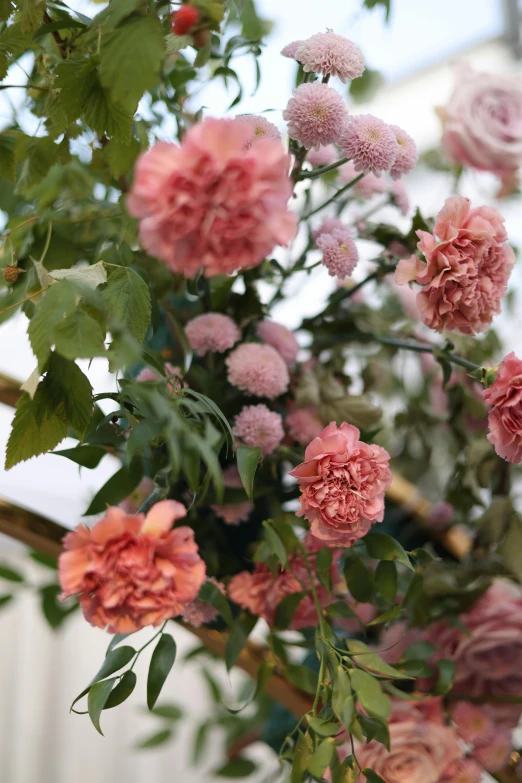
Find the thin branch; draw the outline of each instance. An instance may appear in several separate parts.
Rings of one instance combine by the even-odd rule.
[[[314,169],[309,172],[301,172],[297,178],[297,181],[308,179],[315,179],[323,174],[336,169],[343,165],[351,159],[344,157],[334,163],[321,167]]]
[[[301,218],[302,221],[308,220],[311,217],[332,203],[340,196],[356,184],[365,176],[366,172],[361,172],[360,174],[340,189],[336,191],[334,195],[322,204]]]

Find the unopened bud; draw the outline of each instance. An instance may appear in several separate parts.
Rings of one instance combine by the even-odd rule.
[[[20,271],[17,266],[11,265],[7,265],[3,270],[3,275],[5,282],[9,284],[13,284],[17,281]]]

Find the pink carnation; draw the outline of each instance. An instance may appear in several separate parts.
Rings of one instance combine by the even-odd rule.
[[[466,743],[471,744],[481,743],[493,732],[494,726],[492,721],[486,712],[479,707],[464,701],[459,701],[453,710],[451,716],[453,721],[456,725],[457,731],[459,735]]]
[[[289,101],[286,108],[283,112],[283,118],[288,122],[288,135],[297,141],[307,149],[315,148],[337,142],[340,138],[344,129],[348,114],[347,110],[341,95],[328,85],[318,82],[302,84],[293,91],[293,96]]]
[[[339,428],[335,422],[331,422],[320,435],[310,443],[305,452],[305,462],[297,466],[290,474],[297,477],[301,491],[301,507],[297,515],[306,517],[311,524],[311,533],[329,545],[350,546],[369,531],[374,523],[382,521],[384,514],[384,494],[390,485],[392,478],[389,466],[389,454],[379,445],[369,445],[359,441],[360,432],[357,428],[344,422]]]
[[[185,606],[182,613],[182,620],[195,628],[199,628],[200,626],[215,622],[220,613],[211,605],[197,598]],[[224,585],[212,577],[206,580],[214,585],[225,595],[225,590]]]
[[[320,435],[323,429],[323,424],[316,412],[314,406],[309,407],[295,408],[286,416],[285,423],[289,434],[292,439],[301,445],[305,446],[309,444],[312,440]]]
[[[87,620],[94,626],[106,628],[112,633],[131,633],[148,625],[158,625],[182,612],[186,604],[196,598],[205,577],[205,564],[199,555],[193,532],[189,527],[171,528],[174,522],[186,516],[186,508],[177,501],[167,500],[155,504],[147,514],[128,515],[118,507],[109,507],[106,515],[90,529],[83,524],[64,537],[64,551],[59,557],[59,576],[64,598],[79,594],[79,603]]]
[[[296,56],[297,51],[302,44],[303,44],[303,40],[297,40],[292,42],[291,42],[284,47],[281,51],[281,55],[288,58],[293,59],[297,59]]]
[[[409,198],[405,187],[401,180],[397,180],[390,185],[390,194],[394,204],[400,210],[403,215],[407,215],[410,208]]]
[[[164,365],[164,369],[165,375],[169,380],[167,384],[167,388],[171,394],[180,390],[182,386],[186,387],[187,383],[182,383],[183,372],[180,367],[174,366],[167,361]],[[135,379],[139,382],[158,381],[165,381],[164,377],[157,372],[148,367],[144,367]]]
[[[185,325],[185,331],[191,347],[201,356],[208,352],[224,353],[235,345],[241,337],[241,332],[233,320],[229,317],[220,313],[208,312],[192,319]]]
[[[279,353],[270,345],[254,343],[245,343],[240,345],[230,354],[226,360],[228,371],[228,381],[233,385],[252,396],[265,397],[272,399],[286,392],[290,381],[287,365]]]
[[[300,47],[296,50],[295,57],[303,66],[304,72],[313,72],[325,76],[337,76],[343,83],[360,77],[365,69],[364,57],[360,49],[348,39],[329,30],[324,33],[320,32],[303,41]]]
[[[368,200],[377,194],[381,194],[386,192],[387,187],[383,179],[370,172],[353,186],[353,192],[356,197],[362,200]],[[339,181],[343,184],[347,184],[357,177],[358,172],[355,169],[354,162],[350,161],[339,168]]]
[[[410,281],[415,281],[423,286],[417,297],[417,306],[426,325],[440,332],[445,329],[473,335],[488,329],[494,317],[500,310],[501,299],[505,296],[507,283],[515,260],[513,251],[506,243],[507,237],[502,216],[492,207],[482,207],[471,209],[470,201],[462,196],[452,196],[446,200],[445,206],[439,213],[433,234],[420,230],[416,232],[420,240],[417,246],[425,256],[426,263],[414,255],[409,259],[399,261],[394,280],[400,285]]]
[[[271,122],[261,115],[253,115],[246,114],[236,116],[236,120],[247,124],[250,129],[250,137],[245,146],[246,150],[263,138],[268,138],[281,140],[281,135],[276,125]]]
[[[520,667],[522,652],[522,591],[512,583],[497,581],[486,591],[470,610],[460,615],[461,624],[466,631],[444,620],[436,623],[427,629],[427,639],[437,647],[437,657],[454,660],[456,667],[454,691],[458,694],[480,697],[491,695],[522,696],[522,671]],[[522,704],[488,703],[482,707],[496,722],[509,727],[515,726],[522,711]]]
[[[351,276],[358,261],[358,254],[357,247],[349,231],[337,229],[334,229],[331,234],[322,234],[316,241],[316,246],[323,251],[322,263],[328,270],[330,275],[338,277],[341,280]]]
[[[495,382],[484,392],[484,401],[490,408],[488,419],[489,432],[488,439],[494,446],[497,454],[507,461],[517,464],[522,460],[522,363],[512,351],[501,363],[498,368]]]
[[[263,343],[270,345],[278,351],[286,362],[288,366],[292,367],[296,362],[299,350],[299,344],[294,334],[285,326],[276,322],[267,319],[260,322],[257,327],[257,335]]]
[[[517,170],[522,164],[522,85],[518,74],[493,74],[477,73],[467,66],[461,64],[458,69],[456,87],[447,107],[439,111],[444,127],[443,146],[452,159],[460,165],[499,173]]]
[[[269,625],[273,625],[278,605],[286,596],[303,591],[303,586],[310,587],[310,580],[303,558],[292,554],[289,558],[290,569],[280,570],[274,575],[268,566],[263,563],[257,563],[253,572],[243,571],[233,577],[228,585],[228,596],[240,606],[247,609],[253,614],[266,620]],[[307,594],[302,599],[294,615],[290,628],[294,630],[317,625],[318,617],[312,594]],[[334,600],[319,582],[315,573],[315,555],[310,555],[309,559],[314,577],[314,583],[321,606],[326,606]],[[331,570],[332,580],[335,581],[338,567],[334,564]]]
[[[398,151],[392,167],[390,171],[390,175],[393,180],[398,180],[403,174],[407,174],[416,166],[418,158],[418,154],[415,142],[408,133],[398,126],[392,125],[391,127],[395,135],[396,140],[398,144]]]
[[[337,161],[339,157],[337,150],[334,145],[330,144],[309,151],[305,160],[313,167],[319,167],[331,165]]]
[[[322,234],[331,234],[334,229],[338,229],[346,231],[350,231],[350,229],[340,218],[328,217],[329,218],[324,218],[320,225],[312,232],[312,236],[315,242]]]
[[[271,411],[263,404],[244,406],[240,413],[235,419],[233,430],[234,435],[242,444],[252,447],[260,447],[264,456],[271,454],[280,444],[284,437],[282,418],[278,413]]]
[[[379,118],[367,114],[353,117],[346,126],[344,133],[339,143],[343,155],[353,161],[356,172],[370,171],[379,177],[382,172],[391,170],[398,153],[398,144],[392,127]]]
[[[249,123],[233,120],[207,118],[192,127],[186,134],[180,146],[164,142],[158,143],[138,159],[132,188],[126,204],[130,214],[140,221],[139,229],[140,239],[146,251],[165,262],[173,272],[193,278],[201,269],[206,277],[229,273],[259,265],[275,246],[288,244],[295,234],[296,218],[286,207],[294,189],[290,177],[290,159],[277,139],[264,138],[245,150],[252,133]]]
[[[501,770],[507,763],[510,757],[512,750],[511,731],[503,730],[495,730],[481,743],[477,744],[472,753],[473,758],[488,771],[493,773]]]
[[[474,760],[467,758],[458,761],[448,769],[445,774],[442,783],[481,783],[483,775],[483,768],[477,764]]]

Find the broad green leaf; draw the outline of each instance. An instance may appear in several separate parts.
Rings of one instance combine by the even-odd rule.
[[[0,565],[0,579],[2,579],[13,582],[22,583],[24,582],[24,578],[22,574],[15,570],[7,566]]]
[[[350,675],[351,683],[363,708],[372,716],[376,716],[385,720],[389,717],[391,710],[391,701],[389,697],[382,692],[379,682],[376,678],[367,672],[362,670],[351,670]]]
[[[75,267],[68,269],[54,269],[48,273],[49,279],[57,281],[66,280],[94,289],[107,282],[107,275],[103,260],[89,266],[80,268]]]
[[[119,644],[131,635],[131,633],[121,633],[119,634],[115,634],[112,638],[109,644],[106,652],[106,656]]]
[[[370,601],[373,593],[373,578],[371,573],[365,564],[359,558],[351,560],[347,560],[344,567],[344,574],[349,591],[355,600],[364,603]]]
[[[0,79],[5,79],[9,65],[30,46],[31,39],[31,35],[23,30],[22,24],[19,21],[5,28],[0,36]]]
[[[195,764],[200,760],[200,757],[204,749],[208,735],[211,726],[210,722],[205,721],[199,726],[195,736],[192,751],[192,763]]]
[[[81,309],[77,309],[54,326],[53,334],[56,351],[67,358],[73,360],[79,358],[93,358],[97,356],[102,356],[105,352],[104,340],[105,334],[98,322]]]
[[[107,450],[99,446],[85,445],[81,445],[74,448],[51,452],[54,454],[65,457],[79,465],[86,468],[93,469],[97,467],[103,457],[107,455]]]
[[[240,18],[242,25],[242,34],[246,39],[254,41],[259,40],[270,31],[272,24],[259,17],[256,10],[256,5],[254,0],[242,0]]]
[[[230,778],[240,778],[249,777],[256,769],[256,764],[250,760],[239,756],[227,762],[224,766],[213,772],[213,774],[219,777]]]
[[[401,545],[392,537],[382,533],[371,532],[366,535],[363,540],[366,546],[369,555],[373,558],[386,561],[397,560],[412,570],[413,568],[407,554]]]
[[[155,748],[166,743],[172,736],[173,733],[171,728],[167,728],[156,732],[142,740],[137,743],[136,747],[143,750],[146,749]]]
[[[381,560],[378,564],[374,575],[375,583],[377,589],[385,600],[390,603],[394,603],[397,592],[397,571],[395,563],[392,561]]]
[[[147,705],[150,711],[153,709],[159,696],[165,682],[174,664],[176,656],[176,642],[170,634],[163,633],[160,638],[155,648],[151,657],[147,681]]]
[[[253,498],[254,477],[261,455],[262,450],[258,447],[239,446],[237,449],[237,464],[242,482],[248,497],[252,502]]]
[[[342,666],[337,666],[333,680],[332,707],[336,716],[348,731],[351,724],[354,712],[354,702],[350,679],[348,675]]]
[[[437,682],[433,691],[434,695],[442,696],[448,693],[453,686],[456,668],[454,661],[446,659],[437,661],[437,666],[439,674]]]
[[[151,712],[158,717],[174,722],[179,720],[183,717],[184,713],[182,709],[178,705],[172,704],[163,704],[155,707]]]
[[[140,143],[133,137],[129,143],[122,143],[113,138],[104,149],[104,154],[107,159],[111,173],[116,178],[131,171],[138,156],[141,150]]]
[[[62,591],[58,584],[49,584],[39,589],[42,613],[49,625],[53,630],[59,628],[70,614],[78,609],[78,604],[75,602],[70,605],[64,604],[59,598]]]
[[[41,137],[27,137],[17,145],[16,154],[17,159],[21,164],[21,172],[17,184],[17,191],[23,194],[30,194],[33,187],[42,181],[52,167],[57,161],[57,157],[60,152],[60,148],[50,136],[43,136]]]
[[[120,681],[111,692],[105,704],[104,709],[110,709],[118,706],[128,699],[134,690],[137,682],[137,677],[134,671],[129,670],[125,673]]]
[[[347,639],[346,644],[349,652],[355,656],[358,665],[370,670],[385,677],[399,679],[413,679],[408,677],[384,661],[378,654],[374,652],[363,642],[356,639]]]
[[[109,92],[114,103],[122,106],[131,113],[135,112],[138,103],[144,93],[155,85],[165,53],[165,42],[161,23],[155,16],[132,15],[111,32],[103,36],[101,49],[100,72],[101,83]]]
[[[2,594],[4,595],[0,595],[0,609],[2,608],[8,604],[13,600],[14,596],[11,594]]]
[[[318,679],[318,673],[307,667],[293,664],[289,664],[285,669],[285,676],[292,684],[304,691],[311,694],[315,694],[316,692]]]
[[[243,649],[251,632],[255,626],[258,618],[244,611],[235,619],[233,624],[230,629],[225,650],[225,660],[228,672],[233,667],[239,655]]]
[[[233,625],[234,620],[228,600],[217,586],[208,580],[202,586],[198,598],[214,607],[220,614],[229,626]]]
[[[375,739],[382,744],[390,751],[390,736],[388,727],[385,720],[380,719],[359,714],[358,717],[359,723],[368,743]]]
[[[50,357],[46,377],[40,385],[46,388],[56,407],[63,406],[68,424],[80,437],[84,435],[89,425],[93,408],[92,387],[87,377],[74,362],[67,359],[54,352]]]
[[[15,153],[16,139],[14,135],[7,132],[0,133],[0,176],[9,181],[14,183],[16,179],[16,160]]]
[[[316,717],[312,717],[308,719],[309,726],[312,730],[321,736],[329,737],[333,737],[339,733],[342,728],[340,724],[332,721],[326,721]]]
[[[335,747],[334,740],[331,738],[327,738],[321,742],[310,758],[308,765],[308,770],[315,778],[322,779],[324,773],[329,766],[333,758]]]
[[[385,18],[388,23],[391,10],[391,0],[364,0],[364,6],[369,9],[380,7],[384,8],[385,12]],[[378,776],[373,779],[369,779],[369,783],[380,783],[382,779]]]
[[[76,303],[76,288],[66,281],[52,285],[43,296],[37,307],[34,315],[31,319],[28,329],[28,334],[33,351],[38,360],[38,369],[43,370],[49,358],[53,341],[53,335],[54,327],[64,318],[75,311]]]
[[[138,342],[143,342],[150,322],[151,314],[151,304],[149,288],[141,276],[130,267],[122,267],[117,269],[113,269],[109,277],[107,285],[102,295],[107,307],[115,321],[125,326]]]
[[[99,733],[103,735],[100,725],[100,716],[106,704],[112,689],[117,678],[110,679],[95,683],[90,689],[88,695],[88,710],[89,716],[94,726]]]
[[[391,609],[379,615],[367,624],[368,627],[374,626],[392,621],[397,619],[400,615],[402,610],[402,605],[398,604]]]
[[[283,568],[286,564],[287,560],[287,553],[280,537],[269,521],[265,520],[263,523],[263,527],[265,531],[265,534],[271,553],[275,555]]]
[[[32,33],[39,27],[42,17],[42,10],[40,2],[37,0],[15,0],[15,4],[18,10],[18,14],[17,17],[20,23],[21,28],[24,33]]]
[[[8,20],[13,10],[13,5],[12,0],[0,0],[0,21],[4,21]]]
[[[123,467],[114,474],[96,494],[85,513],[84,516],[88,516],[100,513],[104,511],[107,505],[117,505],[134,491],[143,477],[143,463],[139,458],[135,458],[128,467]]]
[[[123,646],[112,650],[108,653],[102,665],[99,670],[89,683],[89,687],[93,684],[101,680],[118,671],[130,662],[136,654],[136,650],[129,646]]]
[[[403,606],[407,606],[412,603],[422,594],[424,583],[424,579],[423,575],[420,571],[416,571],[413,575],[403,599]]]
[[[282,630],[287,629],[291,624],[295,613],[301,601],[308,592],[309,591],[301,591],[296,593],[292,593],[284,597],[277,606],[274,623],[274,628]]]
[[[387,783],[382,777],[372,770],[366,767],[363,771],[367,783]],[[370,0],[365,0],[368,2]]]
[[[293,756],[290,783],[301,783],[305,778],[305,774],[312,754],[313,748],[312,738],[308,734],[304,734],[303,731],[299,730]]]

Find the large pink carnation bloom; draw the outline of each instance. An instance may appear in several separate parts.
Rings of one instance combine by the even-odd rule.
[[[444,620],[428,627],[427,637],[437,648],[438,657],[452,660],[456,663],[455,693],[472,696],[504,695],[522,697],[522,670],[520,664],[522,657],[522,590],[511,583],[496,581],[484,594],[469,611],[460,616],[462,629]],[[522,711],[522,704],[490,703],[482,707],[496,722],[509,727],[515,726]]]
[[[494,317],[500,310],[500,306],[515,259],[513,251],[506,243],[507,237],[502,216],[493,208],[484,206],[472,210],[470,200],[459,195],[448,198],[438,215],[433,234],[420,230],[416,232],[420,240],[417,246],[425,256],[426,263],[415,255],[399,262],[395,275],[396,282],[400,285],[413,280],[424,286],[417,296],[417,305],[424,323],[440,333],[445,329],[466,334],[480,333],[488,329]]]
[[[107,514],[90,529],[82,525],[64,537],[65,551],[59,557],[59,576],[64,598],[78,594],[80,605],[86,618],[92,625],[107,629],[112,633],[130,633],[149,625],[157,625],[181,613],[188,602],[196,598],[205,577],[205,564],[199,555],[193,531],[186,526],[172,529],[173,523],[186,515],[186,508],[178,501],[166,500],[155,504],[147,514],[131,515],[116,507],[109,507]]]
[[[139,232],[141,241],[146,251],[165,262],[175,272],[192,278],[201,270],[208,277],[257,266],[278,244],[287,245],[296,233],[296,217],[286,208],[293,189],[289,176],[290,160],[279,140],[264,137],[246,149],[252,135],[251,123],[237,120],[207,118],[189,130],[180,146],[161,141],[139,158],[131,191],[127,203],[130,214],[140,220]]]
[[[457,71],[456,88],[446,108],[438,110],[444,129],[442,144],[452,159],[460,165],[500,173],[514,171],[522,165],[522,84],[518,74],[493,74],[477,73],[467,66],[461,64]]]
[[[298,479],[301,491],[301,507],[298,516],[304,516],[310,521],[312,534],[326,543],[335,546],[350,546],[369,531],[374,523],[382,521],[384,514],[384,494],[390,485],[392,478],[389,466],[389,455],[381,446],[365,444],[359,440],[360,433],[357,428],[345,422],[339,427],[333,421],[310,443],[305,452],[305,462],[299,465],[290,473]]]
[[[495,382],[489,388],[484,391],[484,400],[490,408],[488,419],[489,431],[488,440],[493,444],[498,455],[509,462],[518,463],[522,460],[522,362],[512,351],[499,365]]]

